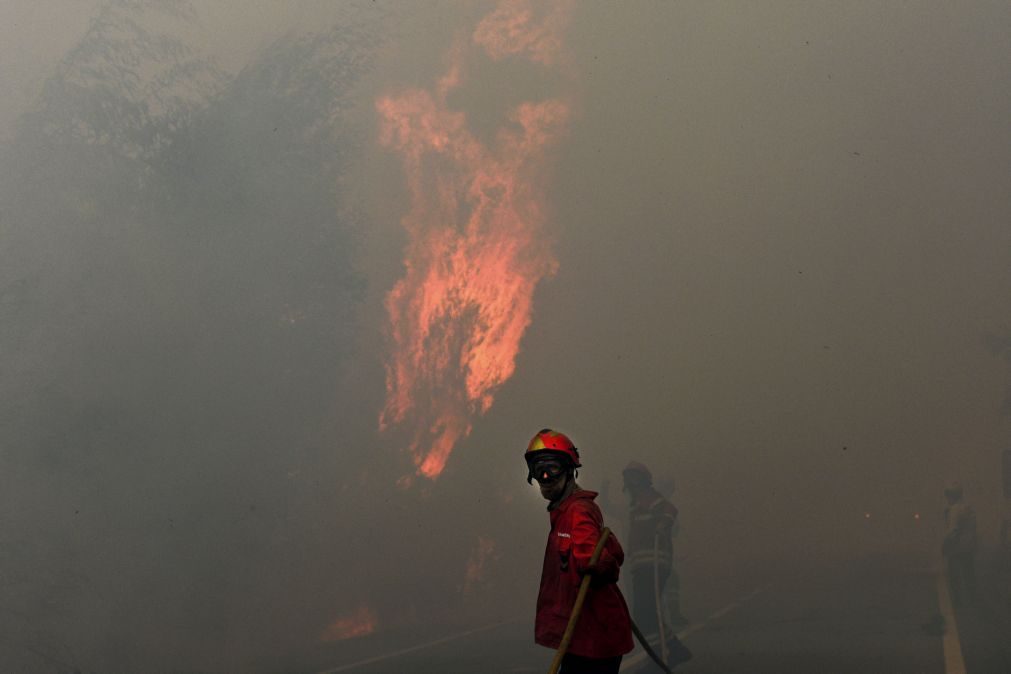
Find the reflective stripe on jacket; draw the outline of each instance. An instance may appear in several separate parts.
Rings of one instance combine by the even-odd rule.
[[[581,572],[587,567],[599,537],[603,520],[600,510],[593,501],[598,493],[577,489],[550,512],[551,529],[548,537],[537,604],[535,642],[553,650],[559,646],[577,596],[582,577]],[[624,654],[632,650],[633,646],[628,607],[616,584],[624,557],[622,548],[613,534],[606,542],[597,566],[598,572],[590,588],[568,649],[570,654],[593,658],[607,658]]]
[[[629,553],[628,560],[630,570],[634,571],[643,567],[653,568],[654,562],[655,537],[660,534],[657,548],[656,563],[668,569],[671,567],[673,554],[671,536],[677,524],[678,509],[651,488],[645,493],[631,507],[628,540]]]

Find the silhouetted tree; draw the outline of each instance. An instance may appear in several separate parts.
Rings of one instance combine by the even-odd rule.
[[[118,0],[103,7],[78,45],[68,53],[0,156],[0,470],[13,481],[0,541],[32,541],[0,562],[17,587],[0,582],[0,603],[39,626],[30,647],[68,664],[58,624],[112,605],[106,630],[89,618],[87,628],[104,635],[91,645],[123,671],[147,669],[158,648],[172,648],[156,633],[142,633],[132,619],[159,604],[161,619],[193,623],[187,650],[196,662],[221,647],[235,621],[232,601],[249,593],[250,575],[284,563],[276,542],[299,537],[299,523],[289,521],[291,472],[333,449],[325,442],[342,365],[349,356],[363,280],[355,266],[354,234],[360,210],[340,192],[340,177],[353,166],[359,143],[346,118],[354,85],[370,66],[374,44],[366,27],[339,26],[319,34],[287,36],[266,49],[232,79],[187,45],[183,34],[197,19],[191,4],[180,0]],[[0,614],[0,642],[14,622]],[[26,663],[41,656],[23,650]]]

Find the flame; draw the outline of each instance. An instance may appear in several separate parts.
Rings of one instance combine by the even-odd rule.
[[[380,430],[403,424],[411,430],[410,450],[419,474],[434,480],[442,471],[456,443],[471,434],[473,417],[491,409],[497,389],[513,375],[520,341],[531,321],[533,293],[539,281],[555,272],[558,264],[543,239],[544,212],[542,186],[547,147],[563,132],[569,116],[569,105],[560,99],[521,103],[508,114],[508,122],[487,145],[470,132],[466,113],[449,108],[446,97],[465,81],[465,59],[474,44],[495,60],[515,56],[546,65],[557,60],[561,47],[561,33],[572,2],[557,3],[538,20],[529,1],[506,1],[483,20],[474,31],[470,45],[460,42],[450,50],[448,69],[431,90],[413,89],[377,100],[381,144],[401,154],[412,206],[401,222],[408,233],[404,275],[385,297],[392,351],[386,362],[386,404],[380,416]]]
[[[500,60],[507,56],[525,53],[532,61],[546,65],[553,65],[563,50],[561,36],[568,21],[573,2],[557,2],[538,25],[534,16],[533,3],[529,0],[515,0],[510,2],[502,2],[499,7],[480,23],[473,36],[475,43],[482,45],[493,59]]]
[[[477,544],[468,560],[462,590],[464,594],[469,594],[477,584],[484,580],[485,566],[489,560],[499,558],[495,553],[496,547],[494,540],[484,536],[479,536]]]
[[[377,627],[378,621],[375,612],[366,605],[361,605],[354,613],[337,619],[324,630],[320,637],[321,641],[328,643],[338,641],[365,636],[373,633]]]

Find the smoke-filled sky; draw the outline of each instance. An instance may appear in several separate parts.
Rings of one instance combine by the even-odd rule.
[[[43,671],[64,664],[128,671],[176,653],[178,670],[265,667],[259,643],[269,633],[290,652],[344,639],[362,622],[391,631],[425,618],[437,596],[441,620],[499,602],[526,611],[536,583],[546,517],[520,457],[531,434],[548,425],[570,434],[583,451],[583,486],[598,488],[634,458],[676,482],[685,554],[702,568],[730,569],[745,561],[923,548],[947,480],[963,481],[985,538],[996,534],[999,452],[1011,443],[1007,405],[1011,270],[1011,100],[1006,2],[537,2],[526,21],[508,21],[523,2],[224,2],[156,4],[18,0],[0,4],[0,199],[3,531],[9,580],[2,603],[30,616],[31,629],[9,613],[1,658]],[[865,512],[886,522],[868,535]],[[924,513],[924,528],[906,526],[915,511]]]

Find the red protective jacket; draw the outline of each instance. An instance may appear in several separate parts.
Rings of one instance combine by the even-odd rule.
[[[551,531],[548,538],[537,605],[535,642],[553,650],[559,646],[577,596],[582,577],[581,571],[587,567],[599,537],[603,520],[600,510],[593,500],[598,493],[577,489],[550,512]],[[599,572],[589,590],[567,652],[576,655],[595,658],[612,657],[625,654],[633,649],[629,612],[623,596],[616,584],[624,557],[623,550],[613,534],[606,542],[597,566]]]

